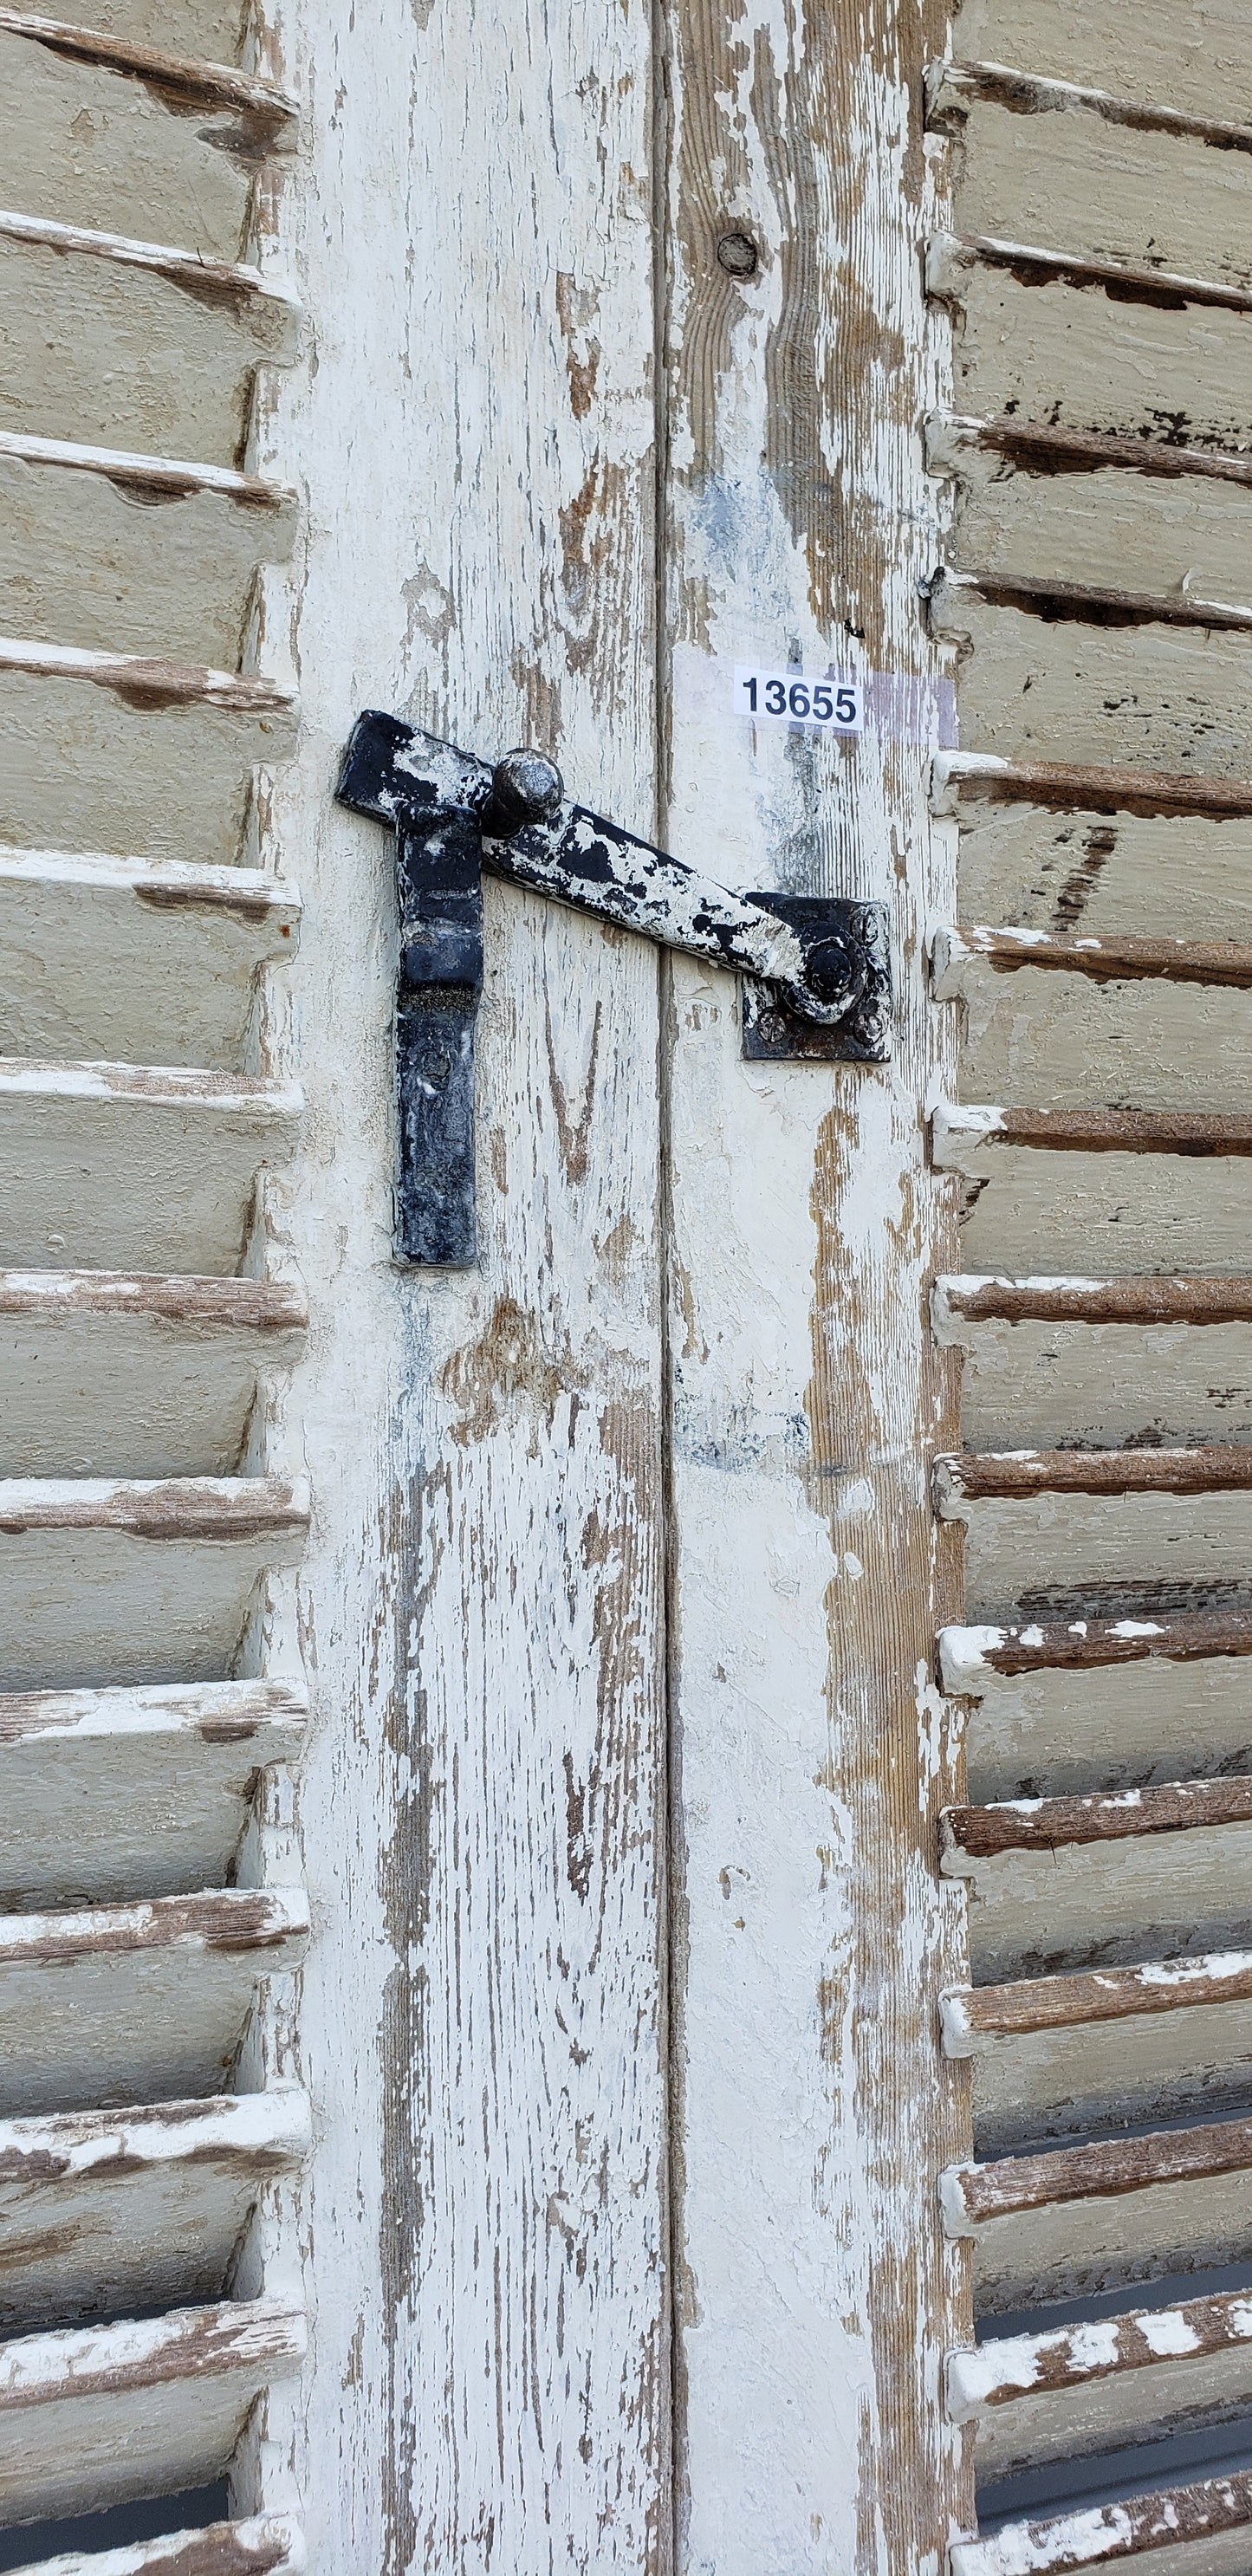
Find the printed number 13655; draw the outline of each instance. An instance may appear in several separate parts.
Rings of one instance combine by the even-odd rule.
[[[862,691],[857,682],[824,677],[811,679],[793,671],[785,672],[740,668],[735,673],[735,704],[741,716],[846,733],[860,732],[864,722]]]

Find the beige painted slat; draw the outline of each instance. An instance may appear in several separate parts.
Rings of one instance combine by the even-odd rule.
[[[168,2533],[160,2538],[101,2553],[61,2555],[15,2571],[15,2576],[305,2576],[308,2560],[303,2531],[293,2516],[266,2514],[239,2521]]]
[[[0,1056],[151,1062],[228,1070],[241,1068],[258,1006],[257,979],[264,965],[292,958],[298,944],[299,890],[251,868],[204,868],[75,852],[0,850]]]
[[[257,364],[286,362],[293,354],[300,313],[293,300],[246,264],[200,262],[186,249],[60,223],[15,210],[0,213],[0,263],[6,320],[0,343],[0,394],[6,427],[45,436],[197,456],[223,465],[239,464]]]
[[[308,1690],[297,1680],[266,1678],[114,1690],[33,1690],[0,1696],[0,1908],[23,1911],[121,1902],[229,1882],[262,1770],[295,1761],[302,1748],[308,1713]]]
[[[54,2320],[60,2326],[223,2296],[241,2231],[269,2185],[300,2168],[312,2141],[309,2098],[295,2085],[261,2092],[140,2106],[124,2112],[75,2112],[0,2122],[0,2331],[9,2336],[39,2329]]]
[[[962,1350],[962,1420],[965,1436],[975,1448],[1007,1448],[1019,1440],[1044,1448],[1069,1441],[1114,1446],[1141,1439],[1170,1446],[1252,1438],[1252,1320],[1233,1323],[1154,1319],[1145,1293],[1143,1321],[997,1320],[963,1321],[942,1330],[943,1341]]]
[[[1097,2295],[1162,2276],[1246,2262],[1252,2257],[1252,2123],[1242,2118],[950,2169],[941,2179],[941,2200],[947,2232],[973,2244],[977,2300],[980,2316]]]
[[[20,13],[0,11],[0,76],[12,121],[7,130],[4,185],[7,201],[27,212],[97,230],[179,240],[208,260],[235,262],[246,254],[252,178],[248,132],[237,113],[164,93],[157,83],[128,77],[103,63],[76,61],[15,35],[4,22]]]
[[[196,57],[230,66],[240,59],[247,15],[240,0],[180,0],[173,25],[168,0],[84,0],[78,9],[66,8],[59,13],[70,23],[80,23],[91,31],[113,33],[123,41],[168,49],[174,36],[177,49],[184,57]],[[47,17],[47,0],[11,0],[11,5],[23,16]]]
[[[1252,1617],[1233,1613],[1209,1617],[1101,1622],[1090,1619],[1016,1631],[998,1627],[948,1627],[940,1636],[942,1679],[947,1690],[975,1696],[967,1724],[970,1794],[983,1799],[1035,1794],[1044,1788],[1071,1794],[1168,1782],[1182,1767],[1197,1775],[1252,1769],[1252,1709],[1243,1657],[1252,1651]]]
[[[1026,1114],[969,1104],[937,1111],[933,1123],[935,1161],[983,1187],[970,1191],[962,1229],[962,1262],[969,1269],[1040,1270],[1100,1276],[1158,1268],[1170,1272],[1244,1269],[1252,1230],[1252,1172],[1241,1144],[1246,1121],[1167,1119],[1159,1112],[1117,1125],[1113,1113],[1071,1112]],[[1197,1152],[1207,1138],[1219,1150]]]
[[[0,631],[117,654],[129,652],[237,667],[242,655],[257,565],[287,558],[295,529],[294,499],[250,476],[165,465],[148,457],[5,432],[0,438]]]
[[[256,764],[280,761],[291,747],[296,710],[287,691],[260,675],[242,675],[141,656],[102,654],[25,639],[0,639],[0,693],[9,755],[0,802],[0,834],[7,845],[97,850],[212,866],[236,862],[250,813]]]
[[[1079,2325],[985,2342],[976,2350],[951,2354],[947,2372],[947,2404],[954,2421],[976,2425],[976,2455],[982,2476],[1005,2476],[1051,2459],[1068,2460],[1209,2423],[1243,2412],[1252,2390],[1252,2303],[1244,2291],[1184,2302],[1175,2307],[1137,2310]]]
[[[962,1002],[961,1087],[973,1098],[1029,1101],[1034,1107],[1133,1101],[1144,1107],[1238,1110],[1247,1098],[1252,1069],[1252,1018],[1245,995],[1252,984],[1252,948],[1242,943],[1102,939],[1081,929],[1059,934],[1030,929],[974,926],[937,932],[933,949],[936,996]]]
[[[1235,1951],[954,1990],[941,2001],[946,2052],[972,2061],[975,2133],[979,2154],[997,2154],[1048,2138],[1079,2138],[1156,2120],[1232,2114],[1245,2102],[1252,2073],[1252,1953]]]
[[[244,1279],[214,1280],[75,1271],[35,1273],[0,1271],[0,1476],[43,1477],[230,1475],[241,1465],[258,1396],[299,1353],[308,1316],[303,1294],[277,1283]]]
[[[1128,436],[1165,437],[1181,418],[1191,439],[1237,448],[1248,440],[1251,313],[1179,293],[1173,309],[1164,301],[1169,289],[1154,279],[1142,289],[1145,300],[1127,301],[1130,278],[1102,277],[1092,262],[1087,284],[1074,283],[1077,264],[1049,246],[1020,245],[1024,282],[952,239],[932,245],[927,268],[931,289],[960,315],[954,358],[956,406],[963,412],[991,415],[1013,408],[1028,418],[1056,416],[1067,427],[1107,429]],[[1199,279],[1187,282],[1231,298],[1243,292]],[[1049,254],[1068,274],[1049,274]]]
[[[989,2540],[958,2540],[949,2552],[950,2576],[1079,2576],[1079,2572],[1146,2559],[1153,2576],[1245,2576],[1252,2523],[1252,2474],[1243,2473],[1157,2491],[1118,2503],[1024,2523],[1005,2524]]]
[[[189,2490],[211,2482],[225,2469],[251,2405],[261,2390],[298,2369],[307,2341],[303,2312],[282,2299],[259,2300],[176,2311],[156,2319],[26,2337],[0,2347],[0,2509],[9,2523],[101,2509],[137,2496]]]
[[[1100,436],[1011,419],[987,422],[935,414],[926,430],[928,469],[956,485],[956,510],[947,559],[968,572],[1013,573],[1162,591],[1179,590],[1184,580],[1201,597],[1252,601],[1252,457]]]
[[[1252,1943],[1252,1781],[1247,1776],[1077,1796],[1056,1796],[947,1810],[943,1819],[941,1869],[968,1887],[971,1969],[976,1978],[993,1980],[1133,1961],[1150,1955],[1231,1949]]]
[[[966,1607],[973,1619],[1012,1621],[1024,1605],[1038,1606],[1041,1594],[1067,1602],[1079,1596],[1092,1610],[1130,1598],[1150,1607],[1155,1586],[1166,1585],[1173,1596],[1189,1588],[1199,1600],[1217,1586],[1219,1594],[1243,1591],[1252,1541],[1252,1495],[1243,1489],[1185,1495],[1142,1493],[1114,1497],[1047,1492],[1030,1498],[962,1503],[952,1514],[966,1523]]]
[[[930,117],[955,129],[961,137],[955,183],[957,218],[962,234],[999,236],[1170,271],[1209,276],[1246,289],[1252,279],[1246,234],[1246,195],[1252,139],[1248,128],[1220,120],[1213,143],[1189,131],[1134,126],[1135,98],[1108,102],[1103,113],[1072,87],[1019,92],[1010,103],[994,96],[994,82],[967,77],[954,65],[930,85]]]
[[[136,1269],[158,1263],[175,1272],[229,1274],[239,1269],[250,1228],[258,1174],[290,1153],[303,1105],[294,1085],[274,1079],[177,1068],[90,1064],[45,1064],[10,1058],[0,1064],[0,1258],[8,1265]]]
[[[0,2116],[17,2117],[204,2097],[222,2092],[263,1980],[292,1971],[302,1955],[309,1926],[309,1905],[301,1889],[285,1887],[221,1889],[108,1907],[0,1917]]]
[[[254,1588],[265,1570],[298,1562],[309,1522],[307,1488],[272,1476],[154,1480],[11,1480],[0,1484],[0,1686],[7,1690],[220,1679],[229,1674],[241,1641]]]
[[[1117,8],[1093,10],[1087,0],[1052,0],[1043,14],[1033,0],[964,0],[959,19],[959,50],[965,57],[992,60],[1040,74],[1099,86],[1116,93],[1203,116],[1252,121],[1252,76],[1242,0],[1195,0],[1185,13],[1164,9],[1130,15]]]
[[[1197,710],[1203,708],[1205,768],[1213,775],[1239,778],[1247,767],[1246,697],[1252,652],[1252,611],[1213,608],[1205,625],[1200,601],[1178,601],[1177,623],[1165,618],[1167,603],[1137,599],[1122,610],[1111,593],[1063,594],[1055,583],[1037,593],[1032,614],[1024,583],[1003,606],[970,576],[946,573],[931,591],[930,614],[936,632],[961,645],[961,705],[962,734],[973,750],[1024,763],[1062,752],[1068,760],[1103,766],[1142,761],[1150,769],[1180,770],[1194,753]],[[1252,387],[1252,319],[1249,315],[1249,382]]]
[[[1252,930],[1252,906],[1247,891],[1252,860],[1252,785],[1203,777],[1149,775],[1141,768],[1111,771],[1060,763],[1012,765],[988,754],[939,754],[932,769],[936,810],[957,823],[960,840],[960,911],[965,918],[1004,921],[1079,935],[1232,938],[1247,941]]]

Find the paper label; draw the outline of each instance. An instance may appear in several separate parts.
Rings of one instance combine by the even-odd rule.
[[[828,673],[810,676],[795,670],[775,670],[756,665],[737,665],[734,672],[733,701],[735,712],[751,721],[828,734],[855,735],[865,729],[865,693],[863,677]]]

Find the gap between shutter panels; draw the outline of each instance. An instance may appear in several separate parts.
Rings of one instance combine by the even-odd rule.
[[[964,1273],[935,1285],[934,1328],[963,1357],[962,1453],[936,1465],[936,1506],[966,1524],[966,1623],[941,1639],[941,1678],[967,1705],[970,1803],[945,1818],[943,1867],[968,1886],[971,1984],[944,2001],[944,2045],[973,2066],[976,2161],[944,2177],[944,2225],[972,2246],[979,2353],[951,2357],[947,2403],[974,2428],[983,2530],[953,2547],[953,2576],[1097,2566],[1139,2554],[1205,2576],[1252,2527],[1252,2493],[1237,2463],[1252,2442],[1252,2378],[1241,2352],[1252,2259],[1247,2113],[1252,2107],[1252,1917],[1246,1903],[1248,1737],[1241,1677],[1252,1630],[1245,1509],[1252,1403],[1243,1130],[1249,1037],[1243,940],[1252,860],[1252,777],[1242,665],[1252,588],[1247,422],[1252,370],[1242,172],[1252,140],[1252,60],[1238,113],[1200,48],[1180,96],[1172,20],[1140,12],[1132,62],[1105,11],[1086,14],[1079,61],[1021,0],[970,0],[927,90],[931,125],[954,138],[955,230],[929,252],[929,282],[955,319],[956,407],[927,424],[927,463],[947,492],[949,538],[928,613],[956,659],[961,750],[936,764],[935,806],[960,836],[958,917],[934,942],[935,998],[961,1014],[961,1089],[934,1117],[933,1154],[963,1201]],[[1170,2479],[1169,2466],[1208,2444],[1213,2475]]]
[[[203,2534],[205,2565],[295,2569],[304,2547],[291,2514],[267,2515],[262,2451],[239,2440],[257,2407],[277,2409],[305,2348],[303,2315],[273,2293],[310,2126],[273,1985],[298,1963],[309,1923],[281,1786],[308,1719],[290,1592],[309,1507],[275,1430],[274,1392],[301,1347],[306,1301],[280,1250],[267,1176],[296,1141],[301,1095],[270,1053],[266,984],[298,943],[299,892],[273,874],[256,774],[286,756],[296,713],[289,687],[256,660],[261,585],[293,541],[294,496],[244,469],[258,369],[294,353],[299,312],[254,258],[258,192],[292,139],[295,101],[263,77],[6,8],[0,31],[16,148],[0,239],[12,325],[0,394],[0,667],[11,769],[0,871],[0,1159],[6,1332],[0,1375],[0,2014],[6,2029],[0,2147],[0,2521],[17,2524],[231,2483],[235,2520]],[[223,32],[207,3],[198,30],[212,46]],[[84,158],[75,140],[85,115],[99,148]]]

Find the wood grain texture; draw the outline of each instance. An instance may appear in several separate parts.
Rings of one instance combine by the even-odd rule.
[[[278,14],[268,65],[307,89],[309,153],[280,208],[281,252],[318,322],[317,366],[272,389],[258,424],[257,464],[316,495],[289,603],[306,720],[300,759],[276,790],[271,846],[298,860],[320,927],[304,950],[293,1031],[313,1102],[309,1145],[282,1219],[327,1294],[294,1395],[321,1514],[300,1603],[316,1720],[301,1809],[321,1938],[303,1977],[302,2049],[321,2124],[304,2230],[319,2327],[298,2454],[312,2564],[466,2576],[662,2570],[669,2537],[661,1957],[662,1569],[656,958],[641,943],[489,883],[486,986],[478,1038],[478,1273],[442,1278],[392,1267],[393,854],[386,833],[331,806],[338,753],[361,706],[390,707],[491,757],[529,737],[558,758],[573,793],[646,834],[654,825],[654,478],[651,13],[641,0],[490,11],[302,0]]]
[[[964,2100],[935,2065],[934,1985],[960,1934],[934,1878],[931,1807],[958,1760],[944,1709],[925,1683],[930,1625],[953,1566],[929,1516],[918,1466],[951,1400],[921,1327],[922,1280],[944,1243],[948,1203],[923,1168],[918,1113],[945,1031],[927,1006],[921,940],[927,912],[951,919],[946,851],[926,832],[924,743],[864,739],[852,753],[731,728],[719,699],[725,666],[753,654],[812,670],[836,661],[903,675],[930,731],[938,672],[918,615],[917,583],[934,565],[933,501],[916,469],[915,424],[942,385],[943,327],[928,335],[918,289],[920,242],[935,219],[918,112],[921,68],[942,20],[917,5],[780,9],[757,0],[737,19],[701,0],[667,8],[673,119],[669,206],[672,715],[668,838],[692,859],[714,847],[736,883],[885,897],[892,905],[900,1000],[891,1073],[742,1066],[731,998],[713,977],[674,968],[668,1094],[671,1141],[676,1966],[675,2078],[680,2570],[749,2576],[934,2569],[969,2502],[959,2448],[937,2407],[937,2348],[963,2311],[965,2283],[932,2229],[932,2160],[964,2128]],[[742,232],[757,252],[750,278],[719,262],[718,241]]]
[[[73,2562],[78,2576],[304,2576],[308,2563],[302,2528],[291,2515],[265,2514],[230,2523],[217,2523],[194,2530],[171,2532],[152,2541],[136,2543]],[[68,2576],[64,2556],[16,2571],[18,2576]]]
[[[1076,1798],[1051,1798],[945,1810],[942,1825],[945,1869],[958,1868],[963,1858],[974,1860],[1009,1851],[1052,1851],[1067,1846],[1178,1832],[1197,1827],[1252,1822],[1252,1780],[1245,1776],[1226,1779],[1187,1781],[1142,1791]]]
[[[951,2554],[952,2576],[1078,2576],[1078,2571],[1114,2565],[1143,2556],[1158,2576],[1234,2576],[1246,2562],[1247,2534],[1252,2521],[1252,2474],[1239,2473],[1178,2488],[1162,2489],[1118,2503],[1000,2527],[992,2538],[958,2542]]]
[[[1032,2157],[1005,2158],[990,2164],[953,2168],[943,2179],[945,2221],[956,2232],[971,2232],[998,2220],[1085,2199],[1118,2197],[1184,2180],[1204,2180],[1252,2168],[1252,2123],[1244,2120],[1208,2124],[1191,2130],[1161,2132],[1134,2139],[1107,2141]]]

